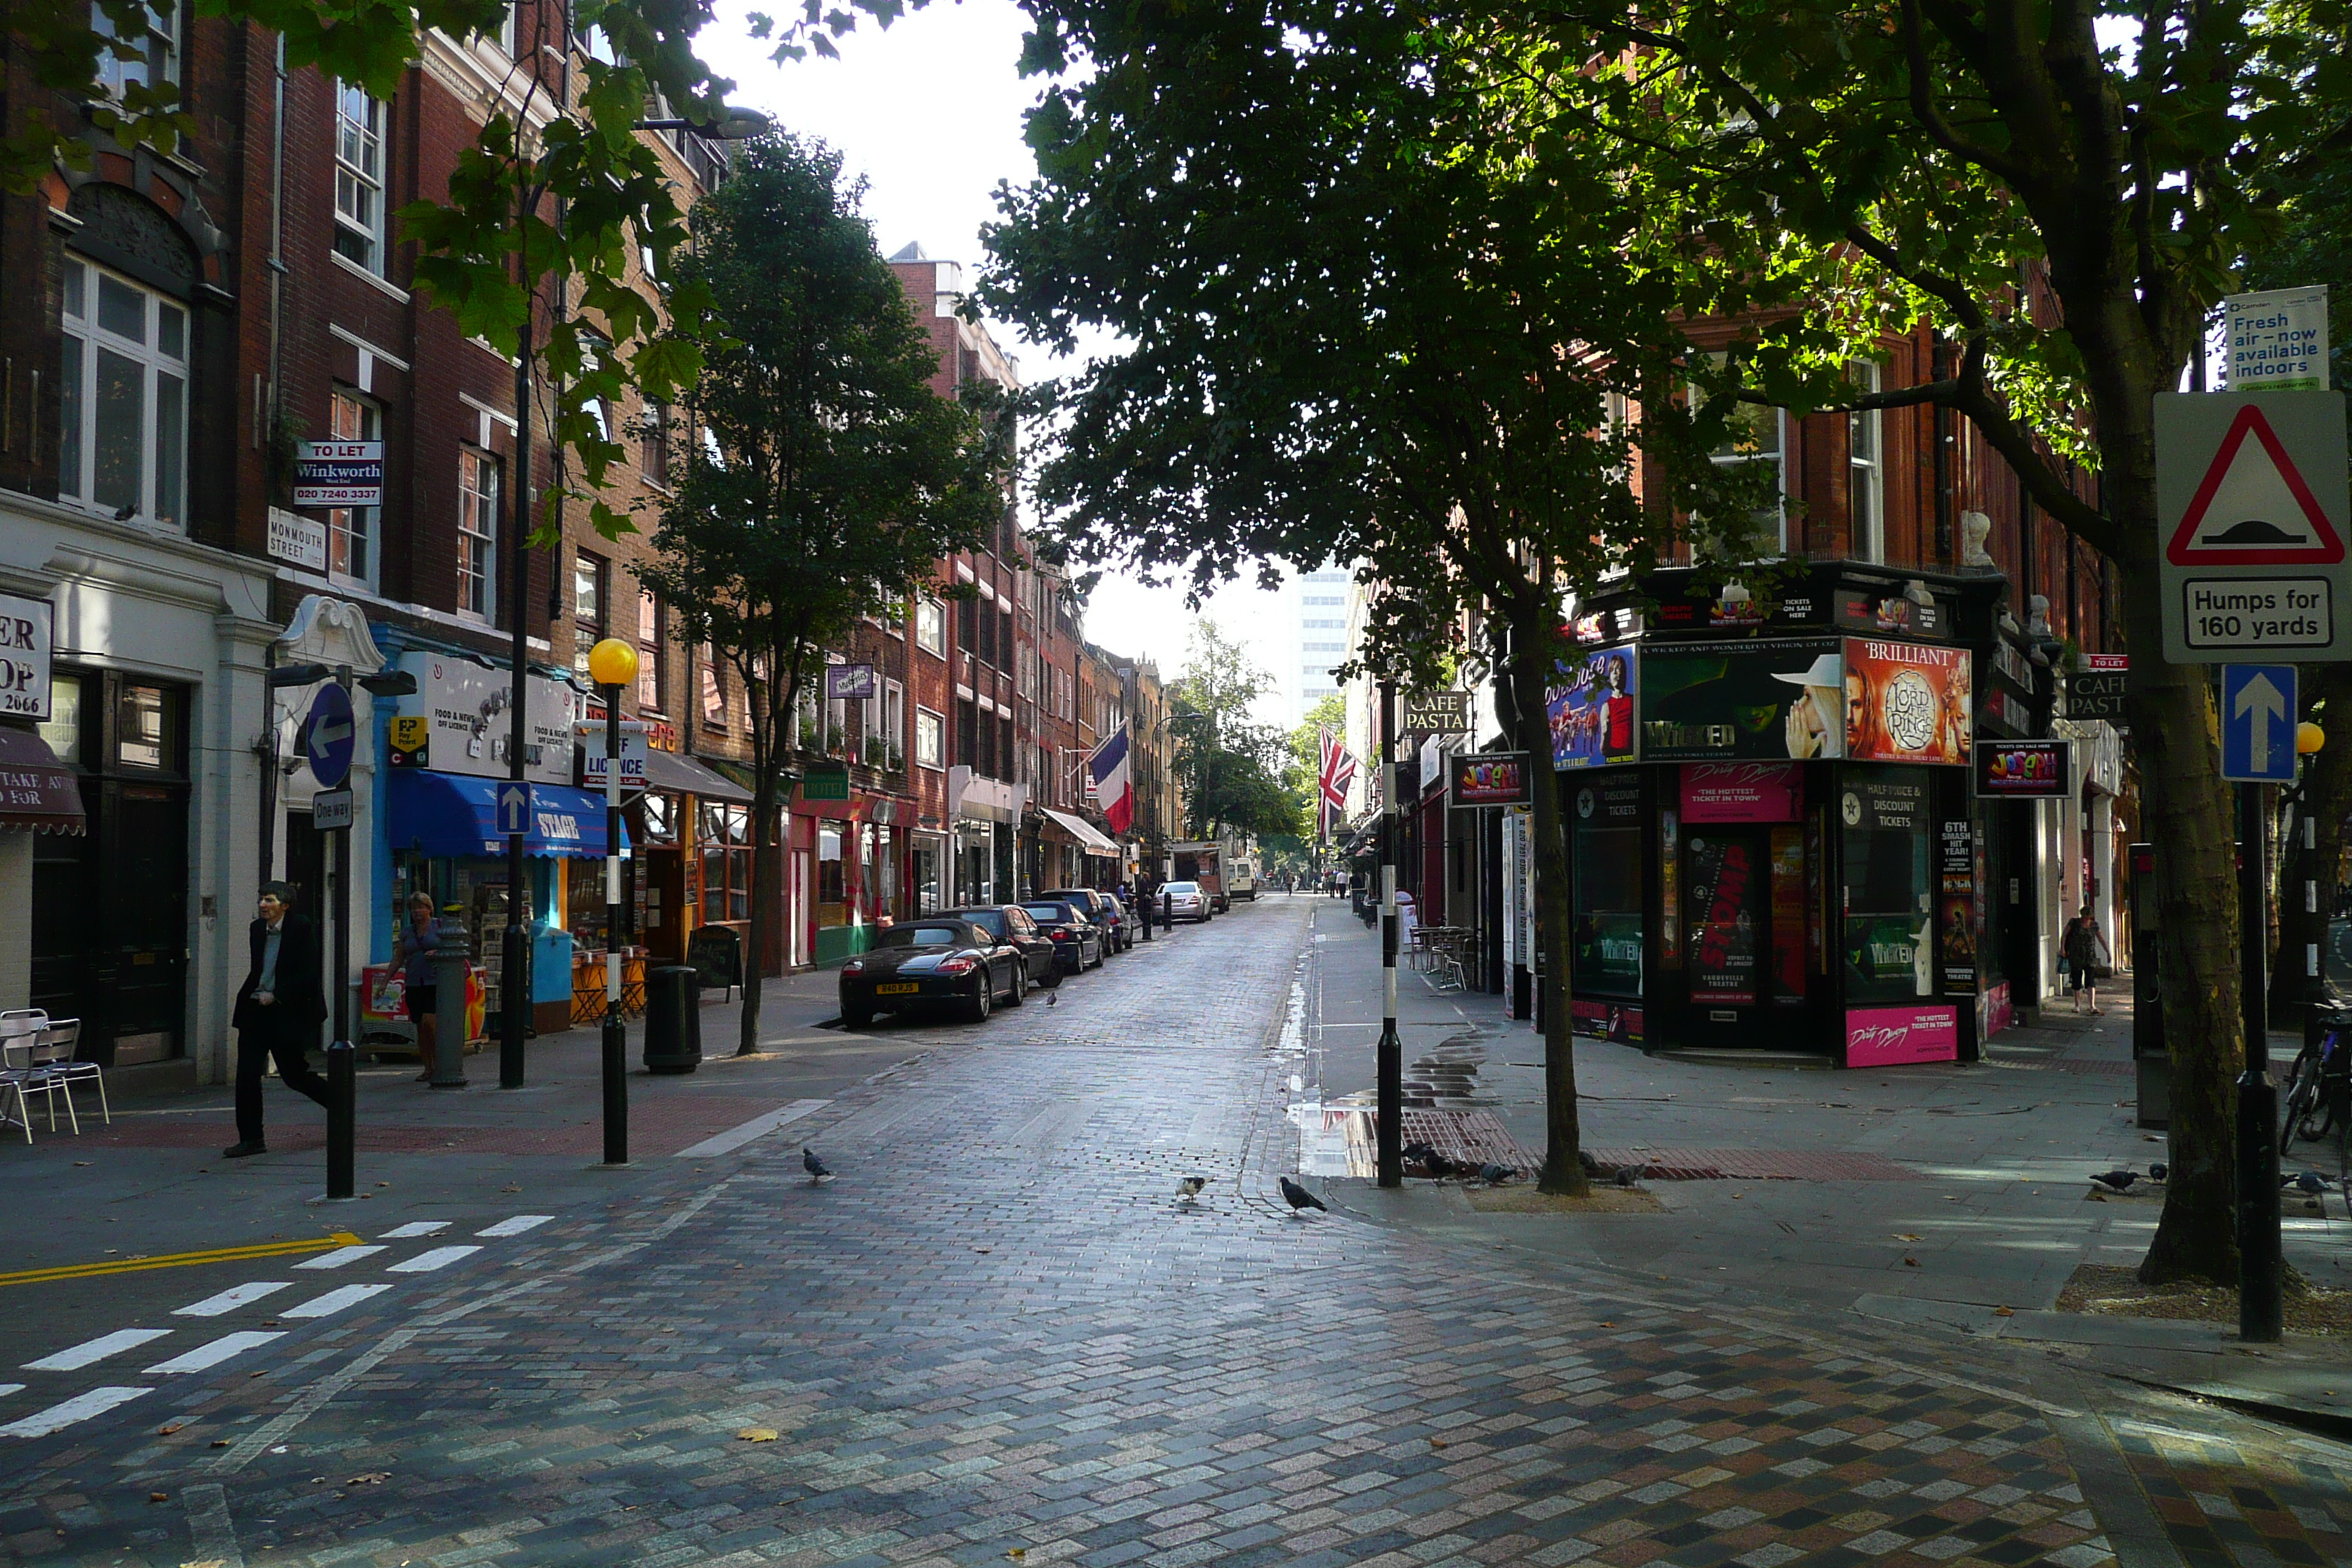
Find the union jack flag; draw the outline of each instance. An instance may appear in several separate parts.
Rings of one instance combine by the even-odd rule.
[[[1318,802],[1318,837],[1327,834],[1329,823],[1344,816],[1348,790],[1355,775],[1357,762],[1329,730],[1319,731]]]

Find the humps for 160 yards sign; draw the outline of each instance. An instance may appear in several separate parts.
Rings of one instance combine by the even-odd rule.
[[[2303,663],[2352,660],[2352,515],[2348,517],[2344,399],[2337,392],[2302,391],[2260,394],[2168,394],[2155,398],[2158,516],[2165,656],[2171,663],[2248,663],[2256,657]]]

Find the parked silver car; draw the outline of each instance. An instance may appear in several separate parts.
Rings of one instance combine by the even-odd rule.
[[[1193,881],[1172,881],[1162,884],[1159,891],[1163,913],[1171,923],[1180,920],[1205,922],[1211,919],[1210,904],[1199,884]]]

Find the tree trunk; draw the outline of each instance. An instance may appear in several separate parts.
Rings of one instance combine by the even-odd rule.
[[[2235,1080],[2243,1058],[2240,999],[2235,855],[2228,793],[2220,777],[2218,725],[2209,674],[2201,666],[2174,666],[2162,660],[2161,599],[2157,593],[2152,483],[2127,488],[2111,479],[2107,495],[2137,559],[2126,561],[2126,622],[2133,659],[2127,705],[2139,759],[2144,806],[2143,837],[2158,847],[2157,942],[2161,954],[2161,1000],[2170,1056],[2170,1171],[2161,1218],[2138,1277],[2149,1284],[2195,1278],[2234,1286],[2240,1268],[2233,1212]],[[2148,504],[2126,510],[2126,493]]]
[[[1544,1007],[1547,1148],[1539,1185],[1544,1193],[1580,1196],[1588,1190],[1581,1161],[1578,1095],[1573,1052],[1570,972],[1572,932],[1570,862],[1549,743],[1548,699],[1563,655],[1556,614],[1548,613],[1541,599],[1515,597],[1507,609],[1511,627],[1510,688],[1519,740],[1531,776],[1532,861],[1536,884],[1537,934],[1548,991]]]
[[[2283,912],[2279,960],[2273,968],[2269,1015],[2275,1024],[2294,1026],[2302,1023],[2308,985],[2305,962],[2305,944],[2319,944],[2323,977],[2339,984],[2352,976],[2326,973],[2328,927],[2334,911],[2346,815],[2352,810],[2352,665],[2306,667],[2303,697],[2306,712],[2323,724],[2340,725],[2326,747],[2308,760],[2303,778],[2304,798],[2278,868],[2277,905]],[[2306,817],[2315,825],[2315,871],[2306,872],[2303,858],[2303,822]],[[2307,874],[2316,881],[2316,911],[2305,910],[2303,883]]]

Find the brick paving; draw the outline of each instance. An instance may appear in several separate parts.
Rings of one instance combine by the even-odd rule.
[[[1695,1149],[1689,1148],[1587,1146],[1586,1152],[1597,1167],[1643,1166],[1651,1178],[1669,1180],[1744,1179],[1819,1181],[1908,1181],[1920,1179],[1921,1172],[1895,1160],[1872,1153],[1819,1150]]]
[[[1304,921],[1279,903],[1122,959],[1045,1008],[998,1018],[735,1154],[618,1175],[609,1208],[569,1215],[119,1412],[7,1447],[0,1481],[0,1552],[6,1562],[442,1564],[1219,1564],[1219,1568],[1538,1564],[2103,1568],[2131,1522],[2157,1521],[2184,1562],[2352,1565],[2352,1451],[2186,1406],[2141,1421],[2107,1416],[2109,1470],[2087,1467],[2067,1424],[2126,1393],[1966,1345],[1706,1298],[1329,1215],[1291,1216],[1270,1191],[1297,1148],[1279,1100],[1292,1063],[1278,1029]],[[803,1141],[822,1150],[839,1179],[815,1186],[797,1168]],[[1174,1183],[1192,1172],[1213,1178],[1201,1204],[1178,1205]],[[2086,1497],[2089,1474],[2130,1479]]]

